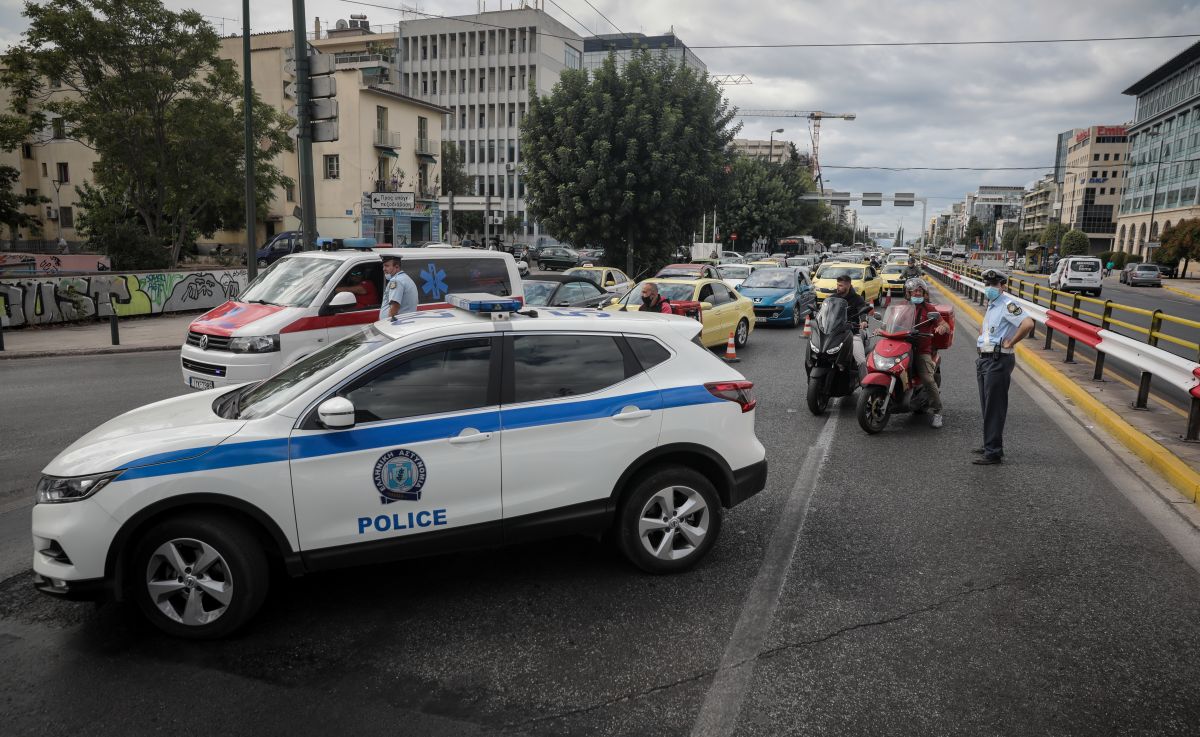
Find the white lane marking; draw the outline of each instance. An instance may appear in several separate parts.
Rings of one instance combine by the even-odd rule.
[[[774,530],[762,563],[745,601],[716,673],[704,700],[691,733],[693,737],[711,737],[731,735],[736,727],[738,716],[754,673],[757,658],[770,628],[805,521],[821,471],[828,457],[838,422],[841,405],[839,400],[814,444],[810,447]]]

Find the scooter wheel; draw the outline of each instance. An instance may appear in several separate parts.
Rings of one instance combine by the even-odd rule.
[[[810,411],[813,415],[818,416],[822,415],[826,412],[829,402],[829,396],[824,392],[821,379],[809,379],[807,394],[807,404]]]
[[[861,428],[869,434],[876,434],[880,432],[886,427],[889,417],[885,410],[885,404],[887,397],[887,390],[879,385],[864,387],[858,398],[856,415]]]

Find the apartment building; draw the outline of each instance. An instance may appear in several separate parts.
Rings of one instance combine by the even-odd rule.
[[[1128,161],[1128,138],[1125,126],[1111,125],[1082,128],[1069,145],[1061,199],[1060,223],[1088,234],[1090,252],[1097,253],[1112,249],[1117,226],[1116,217],[1126,182],[1126,172]]]
[[[1021,225],[1021,231],[1035,239],[1050,222],[1059,222],[1061,208],[1060,185],[1054,172],[1045,175],[1023,194]],[[1066,165],[1065,158],[1063,164],[1064,172]]]
[[[1134,83],[1122,93],[1137,98],[1134,120],[1127,130],[1129,150],[1128,176],[1120,202],[1116,233],[1117,249],[1134,254],[1140,258],[1148,256],[1146,244],[1158,241],[1162,231],[1183,219],[1200,217],[1200,168],[1196,165],[1200,156],[1200,43],[1196,43]]]
[[[784,140],[733,139],[731,147],[735,153],[752,158],[762,159],[774,163],[780,163],[786,159],[789,154],[790,141]]]
[[[525,185],[522,174],[521,126],[531,95],[548,95],[564,70],[583,68],[583,39],[539,7],[525,7],[462,16],[401,21],[397,29],[399,53],[396,68],[398,91],[448,110],[440,124],[440,136],[457,144],[472,184],[469,192],[455,192],[454,209],[484,212],[493,231],[508,216],[516,215],[523,224],[517,236],[538,235],[541,228],[527,216]],[[440,201],[443,208],[450,206],[448,196]]]

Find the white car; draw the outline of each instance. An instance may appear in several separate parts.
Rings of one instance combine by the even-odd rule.
[[[379,318],[383,289],[382,257],[395,255],[402,259],[402,268],[418,287],[419,310],[445,307],[448,292],[485,292],[504,297],[524,298],[518,266],[510,254],[463,249],[392,248],[301,252],[281,258],[264,271],[237,300],[229,301],[200,316],[190,324],[181,352],[181,369],[184,382],[194,389],[207,389],[262,379]]]
[[[1096,297],[1100,296],[1102,292],[1102,282],[1103,264],[1099,258],[1091,257],[1073,257],[1060,259],[1048,280],[1051,289],[1069,292],[1080,292]]]
[[[50,462],[38,484],[32,516],[33,564],[37,589],[60,597],[129,599],[158,627],[174,636],[220,638],[248,622],[265,599],[270,561],[292,574],[574,533],[610,536],[633,565],[654,573],[684,571],[705,556],[720,534],[722,513],[765,487],[765,449],[756,437],[753,384],[694,341],[702,326],[694,319],[655,313],[543,308],[520,315],[518,301],[474,294],[449,298],[457,307],[411,313],[363,327],[260,383],[188,394],[130,411],[87,433]]]
[[[735,289],[751,274],[755,271],[757,267],[749,264],[724,264],[717,267],[717,271],[721,278],[731,289]]]

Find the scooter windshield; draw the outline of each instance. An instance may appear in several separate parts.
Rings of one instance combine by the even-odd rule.
[[[816,327],[821,334],[827,336],[835,334],[847,324],[848,304],[844,299],[832,295],[825,298],[816,318]]]
[[[888,333],[907,333],[914,327],[916,315],[916,308],[912,303],[905,302],[891,305],[886,311],[881,332]]]

